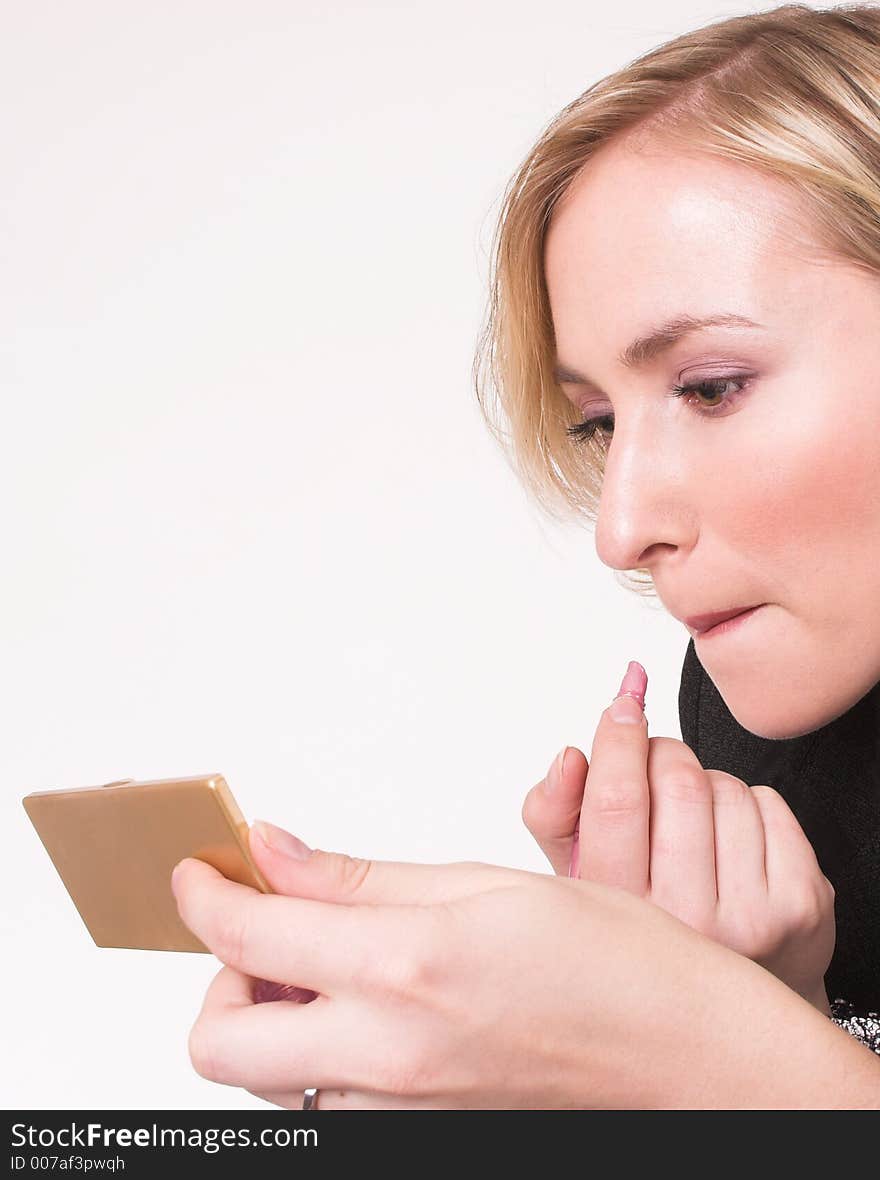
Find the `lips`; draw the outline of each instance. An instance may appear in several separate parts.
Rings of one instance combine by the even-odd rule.
[[[754,609],[758,604],[747,606],[737,607],[717,612],[691,616],[682,620],[687,628],[694,634],[700,634],[723,622],[747,611]]]

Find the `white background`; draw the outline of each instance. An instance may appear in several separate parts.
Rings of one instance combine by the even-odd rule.
[[[20,804],[27,792],[134,779],[222,772],[246,815],[286,825],[312,845],[383,859],[435,862],[476,859],[544,872],[549,867],[521,822],[522,799],[566,742],[589,751],[596,723],[632,657],[647,666],[650,733],[678,736],[677,690],[688,634],[655,605],[626,592],[595,556],[590,526],[554,526],[530,502],[479,417],[470,369],[486,300],[491,234],[506,182],[549,120],[587,86],[648,48],[701,23],[748,10],[740,4],[531,2],[359,3],[254,0],[6,1],[0,10],[0,218],[2,599],[3,1020],[0,1103],[5,1109],[269,1108],[246,1091],[210,1084],[193,1071],[185,1042],[218,961],[208,956],[96,948]]]

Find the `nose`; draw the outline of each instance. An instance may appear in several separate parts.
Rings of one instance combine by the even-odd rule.
[[[596,551],[602,563],[616,570],[653,569],[660,562],[669,560],[693,545],[697,532],[696,507],[688,494],[686,457],[682,453],[680,436],[675,439],[673,430],[665,438],[655,419],[621,425],[618,415],[613,436],[608,444],[595,530]]]

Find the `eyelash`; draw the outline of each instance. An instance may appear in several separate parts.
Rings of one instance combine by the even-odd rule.
[[[714,387],[735,384],[740,385],[737,395],[743,392],[748,383],[748,378],[732,376],[714,378],[686,385],[675,385],[667,396],[684,397],[693,392],[714,392]],[[609,418],[613,419],[613,415],[601,415],[567,428],[566,434],[582,441],[588,441],[596,435],[599,423]],[[738,398],[729,396],[716,407],[705,407],[696,411],[703,416],[710,417],[719,416],[721,410]]]

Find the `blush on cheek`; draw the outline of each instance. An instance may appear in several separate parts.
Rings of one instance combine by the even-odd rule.
[[[744,464],[727,481],[728,522],[725,531],[742,555],[752,559],[758,583],[766,585],[768,600],[822,598],[832,581],[838,582],[858,560],[858,547],[866,542],[880,543],[880,468],[875,441],[880,430],[880,414],[874,415],[879,421],[863,421],[853,434],[848,430],[846,444],[828,427],[828,406],[809,403],[796,416],[781,422],[766,420],[752,451],[752,461]]]

